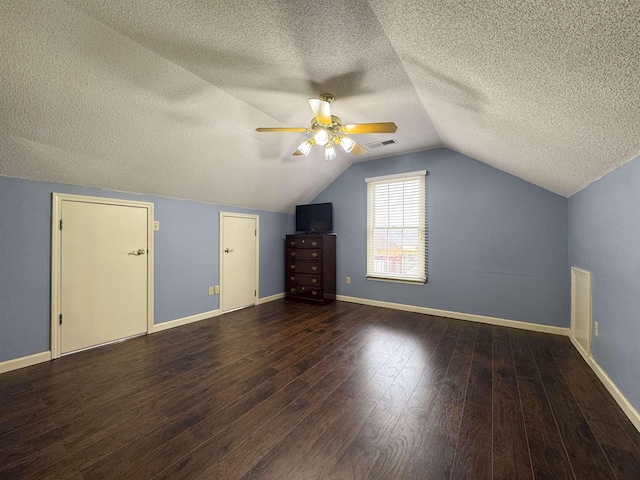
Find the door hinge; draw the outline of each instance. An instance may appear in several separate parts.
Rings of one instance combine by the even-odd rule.
[[[257,292],[258,291],[254,290],[254,297],[257,296]]]
[[[255,229],[254,232],[254,236],[257,236],[257,229]]]
[[[60,314],[59,317],[59,324],[62,325],[62,314]]]
[[[62,230],[63,228],[63,221],[64,220],[60,219],[59,224],[59,229]]]

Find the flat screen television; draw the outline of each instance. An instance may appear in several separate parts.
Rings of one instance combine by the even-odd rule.
[[[327,233],[332,231],[333,227],[333,214],[332,203],[321,203],[317,204],[300,205],[296,206],[296,231],[310,233]]]

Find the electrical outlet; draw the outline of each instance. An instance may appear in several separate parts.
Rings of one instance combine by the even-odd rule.
[[[594,322],[594,334],[597,338],[599,335],[599,324],[598,322]]]
[[[210,295],[214,295],[214,286],[209,286],[208,290],[208,294]]]
[[[157,221],[152,222],[154,223],[154,231],[159,231],[160,229],[160,223],[161,222]]]
[[[215,294],[219,294],[220,292],[220,286],[218,285],[217,284],[214,288]]]
[[[348,276],[346,278],[346,284],[350,284],[351,282],[351,278],[352,277]]]

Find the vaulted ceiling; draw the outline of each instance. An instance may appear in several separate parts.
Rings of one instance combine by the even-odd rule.
[[[309,201],[353,162],[446,146],[561,195],[570,196],[589,183],[640,154],[640,1],[602,0],[563,2],[555,0],[493,0],[484,2],[439,0],[248,1],[163,0],[2,0],[0,6],[0,175],[159,195],[290,213],[295,204]],[[331,111],[346,123],[393,121],[399,126],[396,134],[358,135],[361,144],[396,138],[397,144],[371,149],[358,158],[338,150],[338,159],[326,163],[319,148],[305,158],[290,155],[306,137],[300,133],[256,133],[256,126],[308,126],[313,115],[306,100],[326,92],[336,95]]]

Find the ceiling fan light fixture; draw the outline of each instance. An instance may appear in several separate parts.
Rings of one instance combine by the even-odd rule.
[[[334,146],[331,144],[327,144],[325,147],[325,161],[331,161],[335,159],[336,158],[336,154]]]
[[[344,136],[340,138],[340,144],[345,151],[345,152],[350,153],[353,149],[356,144],[356,142],[349,138]]]
[[[313,139],[308,139],[299,146],[298,149],[304,156],[308,156],[309,153],[314,143]]]
[[[296,127],[267,127],[255,128],[259,132],[290,132],[303,133],[312,135],[293,152],[293,156],[307,156],[314,145],[325,146],[325,160],[333,160],[336,156],[335,147],[339,144],[345,152],[357,156],[366,154],[367,149],[345,135],[366,134],[394,133],[398,130],[394,122],[387,122],[352,124],[344,125],[338,116],[332,115],[330,105],[334,98],[332,94],[324,93],[318,98],[310,98],[309,103],[314,115],[311,121],[310,128]]]
[[[329,139],[329,136],[326,130],[322,129],[321,129],[316,132],[314,136],[315,142],[319,145],[323,146],[326,145]]]

